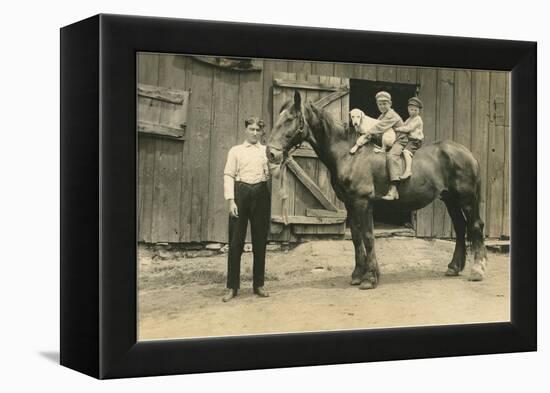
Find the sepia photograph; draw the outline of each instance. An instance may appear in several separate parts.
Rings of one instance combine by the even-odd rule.
[[[468,324],[510,321],[510,72],[493,70],[413,67],[408,66],[138,52],[136,56],[137,144],[137,326],[138,341]]]

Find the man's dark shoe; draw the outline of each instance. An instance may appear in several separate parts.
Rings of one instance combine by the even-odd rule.
[[[269,293],[265,290],[263,286],[261,287],[254,288],[254,293],[260,297],[269,297]]]
[[[226,293],[223,297],[222,300],[223,302],[227,302],[234,298],[236,295],[237,297],[237,289],[228,289]]]

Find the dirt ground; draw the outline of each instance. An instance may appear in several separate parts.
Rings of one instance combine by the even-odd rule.
[[[226,255],[191,258],[165,257],[161,261],[151,249],[139,248],[139,340],[294,332],[469,323],[510,320],[509,255],[489,252],[488,269],[485,281],[471,282],[467,280],[471,255],[462,276],[446,277],[444,273],[452,255],[454,242],[439,240],[426,240],[404,237],[376,239],[376,249],[381,271],[381,280],[377,289],[364,291],[349,285],[354,263],[353,244],[348,240],[323,240],[304,243],[287,252],[268,252],[266,263],[266,287],[272,295],[268,298],[260,298],[252,294],[251,284],[252,252],[243,254],[241,273],[242,280],[239,296],[227,303],[220,301],[225,289]]]

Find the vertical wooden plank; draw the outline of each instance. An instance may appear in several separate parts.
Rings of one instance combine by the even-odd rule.
[[[472,71],[472,125],[471,150],[474,156],[478,160],[480,167],[481,183],[480,217],[486,222],[486,211],[487,189],[487,168],[488,158],[487,154],[489,129],[488,131],[489,119],[489,100],[490,80],[488,71]],[[484,233],[487,234],[487,228]]]
[[[160,59],[158,54],[140,53],[139,55],[138,72],[138,82],[151,85],[158,85],[159,77],[159,61]],[[143,97],[138,97],[138,115],[140,120],[144,120],[155,123],[158,123],[160,119],[160,115],[161,101]]]
[[[178,141],[164,140],[160,138],[157,141],[155,159],[154,192],[153,201],[152,242],[178,242],[180,237],[180,210],[181,174],[183,143]]]
[[[377,80],[382,81],[390,82],[394,82],[396,81],[397,73],[397,67],[395,66],[381,65],[377,66]]]
[[[187,62],[189,60],[186,56],[166,54],[161,54],[159,57],[159,85],[163,87],[181,90],[186,90],[186,84]],[[176,127],[186,123],[186,112],[185,107],[188,106],[188,101],[183,105],[161,102],[160,123]]]
[[[154,195],[153,200],[152,241],[157,242],[178,242],[180,238],[180,214],[182,166],[184,143],[163,138],[157,138],[157,145],[155,158]],[[164,87],[183,89],[185,85],[185,67],[174,67],[175,55],[159,55],[159,76],[158,85]],[[159,122],[163,124],[168,122],[172,115],[168,113],[164,119],[163,112],[175,104],[161,103],[160,107],[161,111]]]
[[[276,72],[288,72],[288,61],[272,60],[266,59],[264,62],[262,71],[263,85],[262,112],[262,117],[266,124],[266,138],[268,138],[272,129],[274,116],[273,112],[275,108],[273,101],[273,74]],[[280,110],[277,106],[276,111]]]
[[[346,63],[335,63],[334,72],[334,76],[336,76],[348,79],[353,78],[361,78],[361,73],[362,69],[360,64]]]
[[[454,110],[454,140],[471,150],[472,122],[472,78],[470,70],[455,70],[455,87]]]
[[[454,105],[454,70],[439,69],[438,72],[437,118],[436,123],[436,139],[440,141],[453,139]],[[445,206],[441,200],[437,199],[434,202],[433,235],[437,237],[450,238],[452,223]]]
[[[510,236],[510,207],[509,203],[510,197],[510,128],[510,74],[507,72],[506,79],[505,104],[505,139],[504,174],[504,191],[502,227],[501,234],[505,236]]]
[[[345,96],[344,96],[339,100],[341,103],[341,109],[340,120],[343,124],[348,125],[349,125],[349,121],[350,119],[349,114],[350,110],[349,105],[349,94]],[[343,85],[347,86],[349,92],[350,85],[349,78],[342,77],[341,80],[341,85]]]
[[[301,61],[289,61],[288,70],[290,73],[301,74],[311,74],[312,66],[313,62]]]
[[[324,109],[331,115],[334,119],[339,120],[343,118],[342,109],[342,105],[341,100],[336,100],[327,105]],[[334,76],[330,76],[321,78],[328,83],[337,85],[342,84],[342,78]],[[346,113],[344,118],[346,119],[349,117],[349,113]]]
[[[437,103],[436,99],[438,86],[437,81],[437,70],[432,68],[422,68],[418,70],[418,78],[420,86],[419,97],[422,101],[424,106],[421,113],[424,125],[425,144],[434,142],[436,138],[436,125]],[[417,211],[416,228],[416,235],[420,237],[429,237],[433,236],[432,225],[433,227],[433,212],[434,208],[432,203],[426,207]]]
[[[153,211],[154,181],[156,138],[140,135],[138,135],[138,210],[139,214],[138,231],[138,239],[147,242],[152,242],[151,236]],[[138,82],[153,85],[158,84],[158,76],[159,56],[155,54],[140,53],[138,57]],[[153,121],[160,115],[160,107],[159,102],[142,97],[138,99],[138,118]]]
[[[210,136],[209,176],[208,201],[208,213],[207,232],[203,234],[203,240],[216,241],[227,241],[227,204],[224,199],[223,188],[223,172],[229,149],[237,143],[239,131],[238,122],[239,90],[239,72],[221,69],[214,69],[214,81],[212,89],[213,95],[213,125]]]
[[[505,72],[490,72],[490,107],[489,130],[488,162],[487,219],[487,234],[491,237],[499,237],[502,229],[503,204],[504,184],[505,129],[504,122],[499,122],[498,117],[504,115],[498,111],[503,109],[500,105],[504,104],[506,76]]]
[[[156,139],[148,135],[138,134],[138,210],[139,214],[138,227],[138,241],[152,242],[151,235],[152,224],[153,204],[154,175],[155,167],[155,155]]]
[[[400,83],[416,84],[417,82],[417,69],[413,67],[397,67],[396,72],[396,81]]]
[[[191,147],[189,153],[191,180],[191,203],[189,207],[191,214],[191,241],[201,241],[207,229],[209,181],[210,149],[210,138],[213,121],[213,91],[214,67],[192,59],[192,77],[190,81],[191,92],[189,126],[187,132],[187,141]]]
[[[164,87],[178,89],[186,89],[187,85],[186,84],[189,57],[184,55],[160,54],[159,57],[159,84]]]
[[[144,238],[143,229],[141,224],[142,216],[142,212],[144,199],[144,173],[145,165],[144,161],[145,147],[142,140],[137,133],[137,141],[138,145],[137,148],[138,152],[137,163],[137,204],[138,202],[137,211],[137,224],[138,242],[142,241],[146,241]]]
[[[191,112],[191,98],[192,92],[190,92],[188,107],[188,111],[186,132],[187,138],[183,145],[183,151],[181,171],[182,179],[181,178],[180,205],[180,242],[190,242],[191,238],[191,215],[192,195],[192,174],[191,150],[193,146],[189,137],[189,128]],[[178,68],[182,67],[185,71],[185,83],[184,88],[189,90],[191,86],[191,80],[193,76],[192,68],[193,62],[192,58],[188,56],[180,56],[184,58],[182,60],[179,56],[175,62]]]
[[[322,62],[313,62],[312,67],[312,73],[321,77],[324,76],[332,76],[334,73],[334,69],[335,65],[334,63]]]
[[[375,65],[360,65],[361,73],[360,77],[361,79],[365,79],[375,81],[377,80],[377,69]]]

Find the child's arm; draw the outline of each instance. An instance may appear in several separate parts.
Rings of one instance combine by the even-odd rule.
[[[395,130],[396,132],[409,133],[414,130],[420,125],[421,125],[421,121],[419,116],[417,116],[408,123],[410,124],[406,124],[400,127],[396,127]]]
[[[370,134],[381,134],[394,127],[394,125],[400,121],[401,121],[401,119],[397,113],[393,112],[382,119],[373,127],[367,132]]]

